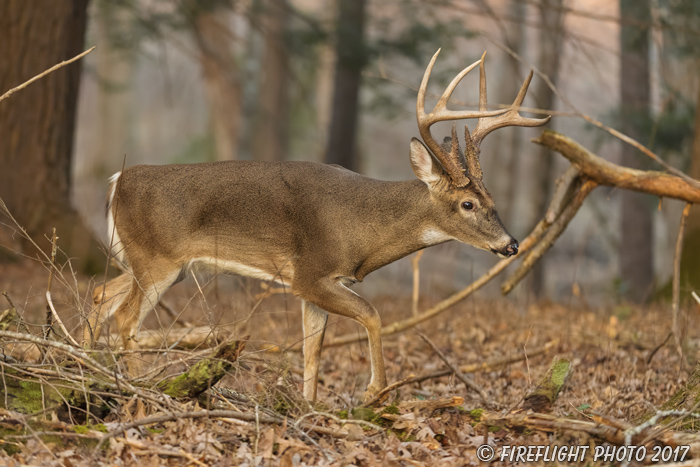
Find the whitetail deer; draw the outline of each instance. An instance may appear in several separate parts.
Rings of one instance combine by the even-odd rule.
[[[533,73],[526,79],[512,106],[504,110],[487,110],[484,58],[467,67],[453,79],[430,114],[424,111],[427,86],[439,49],[426,69],[417,97],[417,118],[420,133],[428,148],[415,138],[410,143],[410,161],[418,180],[391,182],[375,180],[337,166],[306,162],[262,162],[230,161],[187,165],[135,166],[116,174],[111,181],[107,210],[112,250],[126,271],[93,295],[97,306],[88,321],[83,338],[92,345],[100,332],[97,310],[101,309],[105,319],[114,314],[124,348],[137,349],[135,336],[140,323],[166,290],[184,277],[193,267],[207,266],[216,271],[282,283],[302,300],[304,344],[304,398],[315,400],[320,356],[328,312],[355,319],[367,329],[371,360],[371,377],[365,397],[371,397],[387,385],[382,351],[380,316],[372,305],[349,288],[371,272],[423,248],[453,239],[505,256],[516,255],[519,243],[506,231],[494,207],[494,201],[483,184],[479,158],[481,140],[492,131],[505,126],[541,126],[550,119],[527,119],[518,114]],[[479,111],[453,111],[445,107],[454,89],[466,74],[480,63]],[[461,152],[453,124],[451,140],[440,146],[432,136],[429,127],[440,121],[479,118],[471,136],[465,124],[466,151]]]

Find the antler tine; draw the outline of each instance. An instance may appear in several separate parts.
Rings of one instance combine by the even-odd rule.
[[[478,148],[475,147],[467,125],[465,125],[465,155],[467,170],[472,176],[479,180],[483,179],[483,173],[480,164]]]
[[[494,117],[507,113],[509,109],[486,111],[482,109],[478,111],[454,111],[447,109],[447,103],[457,85],[481,60],[477,61],[460,72],[446,88],[432,112],[425,114],[425,99],[427,91],[427,85],[436,60],[441,50],[439,48],[432,58],[424,74],[418,93],[416,107],[417,120],[421,137],[448,173],[454,184],[458,186],[466,186],[470,181],[465,175],[457,156],[458,151],[453,151],[449,154],[435,141],[430,132],[430,127],[435,123],[443,121],[473,118]],[[453,140],[453,148],[456,140],[456,136]]]
[[[534,127],[541,126],[549,122],[551,115],[541,119],[529,118],[524,117],[519,114],[519,109],[523,102],[533,75],[533,71],[531,71],[521,87],[513,103],[505,113],[495,118],[479,119],[477,125],[472,134],[472,140],[478,154],[480,149],[480,145],[484,138],[490,133],[500,128],[511,126]],[[482,96],[480,92],[480,109],[482,104],[486,105],[486,92],[484,63],[482,58],[482,63],[480,69],[480,91],[484,91]]]

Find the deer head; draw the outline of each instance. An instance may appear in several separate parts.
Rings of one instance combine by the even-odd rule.
[[[411,141],[410,158],[414,172],[429,188],[435,212],[434,221],[445,235],[478,248],[491,251],[503,257],[515,255],[518,250],[518,243],[506,230],[496,211],[494,201],[483,183],[483,175],[479,159],[481,141],[492,131],[508,126],[536,127],[547,123],[551,117],[540,119],[524,118],[518,113],[533,75],[531,71],[523,84],[513,104],[507,109],[488,111],[487,106],[486,81],[484,64],[485,56],[459,73],[448,86],[430,113],[425,112],[425,99],[428,81],[440,50],[437,50],[426,70],[418,93],[416,110],[419,131],[427,147],[416,138]],[[447,109],[447,104],[458,83],[478,64],[480,68],[479,111],[455,111]],[[472,134],[465,124],[465,153],[460,150],[455,124],[453,125],[451,138],[445,138],[444,144],[438,144],[431,134],[430,127],[439,121],[479,118]]]

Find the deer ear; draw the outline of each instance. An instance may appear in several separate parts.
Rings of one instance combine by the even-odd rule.
[[[410,159],[413,170],[417,177],[429,186],[439,181],[443,176],[443,170],[437,161],[431,154],[421,141],[416,138],[412,138],[410,145]]]

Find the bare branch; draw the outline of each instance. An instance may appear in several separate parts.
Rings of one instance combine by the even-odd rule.
[[[69,64],[82,58],[94,50],[96,46],[94,46],[89,49],[71,59],[62,62],[37,75],[29,80],[18,86],[9,90],[0,97],[0,102],[8,98],[13,94],[18,91],[25,88],[36,81],[53,72]]]

